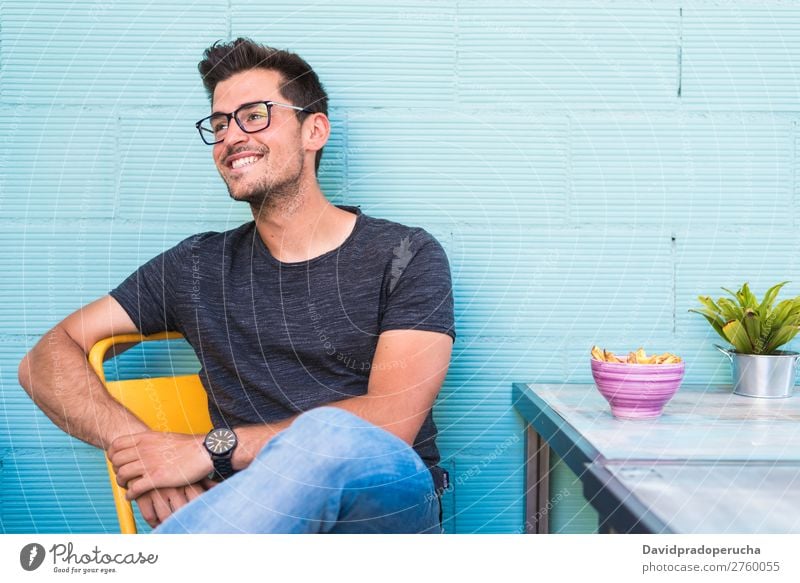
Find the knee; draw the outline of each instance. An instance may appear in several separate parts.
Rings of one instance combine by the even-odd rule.
[[[402,439],[344,409],[327,406],[313,409],[301,414],[286,431],[286,438],[307,452],[319,454],[321,457],[336,460],[374,459],[386,455],[394,455],[401,452],[414,452]]]
[[[271,440],[258,456],[260,463],[254,465],[285,476],[290,474],[300,481],[314,480],[321,483],[360,484],[404,483],[420,479],[430,481],[430,473],[419,455],[403,440],[381,428],[347,411],[334,407],[320,407],[304,413],[296,418],[290,427]]]

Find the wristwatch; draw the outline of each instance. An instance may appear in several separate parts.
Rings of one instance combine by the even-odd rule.
[[[219,427],[211,430],[205,438],[204,445],[211,458],[214,468],[208,475],[208,478],[215,481],[221,481],[230,477],[235,473],[232,464],[232,458],[233,452],[238,444],[238,440],[236,435],[231,429],[224,427]]]

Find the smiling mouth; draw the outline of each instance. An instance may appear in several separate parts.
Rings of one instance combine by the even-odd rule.
[[[240,158],[232,161],[229,165],[229,167],[235,170],[247,167],[255,163],[264,156],[247,156],[249,157]]]

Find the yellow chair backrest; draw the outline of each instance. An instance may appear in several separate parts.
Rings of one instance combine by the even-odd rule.
[[[164,332],[147,336],[136,334],[121,335],[101,340],[92,347],[89,354],[89,361],[95,372],[111,395],[153,430],[192,434],[207,433],[213,427],[208,412],[207,396],[198,374],[170,377],[145,378],[119,381],[106,381],[103,367],[106,351],[117,345],[159,340],[182,339],[182,335],[172,332]],[[137,531],[132,506],[125,498],[125,489],[118,487],[112,465],[106,460],[121,533],[134,535]]]

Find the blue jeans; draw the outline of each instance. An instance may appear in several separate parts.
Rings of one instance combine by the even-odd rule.
[[[178,511],[153,532],[159,533],[440,533],[439,504],[430,472],[416,452],[401,439],[347,411],[334,407],[320,407],[304,413],[262,449],[249,467],[213,488]]]

